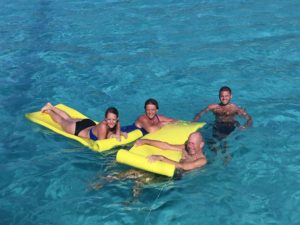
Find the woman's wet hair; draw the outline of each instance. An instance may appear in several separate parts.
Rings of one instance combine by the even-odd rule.
[[[225,86],[221,87],[219,91],[219,95],[222,93],[220,92],[227,91],[230,93],[231,96],[231,90],[228,86]]]
[[[155,99],[151,98],[145,101],[144,109],[146,109],[146,106],[150,104],[155,105],[158,110],[159,108],[158,103]]]
[[[119,115],[119,113],[117,109],[114,107],[110,107],[106,110],[105,115],[106,118],[109,112],[110,113],[111,113],[116,115],[118,119]]]

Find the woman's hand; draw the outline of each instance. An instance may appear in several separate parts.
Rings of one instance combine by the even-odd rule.
[[[121,132],[121,136],[123,136],[126,140],[128,137],[128,133],[124,132]]]
[[[116,134],[112,134],[112,136],[111,134],[109,138],[115,138],[119,143],[121,140],[121,136]]]

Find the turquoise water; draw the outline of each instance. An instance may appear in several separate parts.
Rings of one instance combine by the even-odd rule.
[[[299,87],[300,83],[300,4],[297,0],[283,1],[276,0],[248,1],[120,1],[116,0],[98,1],[46,1],[3,0],[0,12],[0,121],[2,125],[0,142],[0,224],[60,224],[210,224],[300,224],[300,143],[299,139],[300,121]],[[160,102],[160,113],[178,119],[191,120],[195,113],[207,105],[218,101],[217,90],[225,84],[233,89],[233,102],[245,108],[254,118],[253,128],[243,131],[236,131],[227,138],[227,152],[214,154],[206,144],[205,150],[209,163],[205,168],[185,174],[180,180],[161,179],[157,182],[144,186],[138,199],[133,200],[132,195],[133,180],[118,181],[106,184],[101,189],[94,189],[95,185],[103,181],[102,177],[116,172],[125,171],[129,168],[115,163],[115,150],[101,154],[93,152],[74,141],[67,139],[29,121],[24,118],[25,113],[38,110],[47,102],[66,104],[96,120],[102,119],[105,108],[114,104],[120,111],[122,124],[131,124],[143,111],[143,102],[151,96]],[[202,131],[204,138],[210,139],[213,116],[209,114],[202,119],[209,123]]]

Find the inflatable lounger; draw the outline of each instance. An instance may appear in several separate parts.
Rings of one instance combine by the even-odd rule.
[[[134,141],[142,136],[142,132],[138,129],[128,133],[128,138],[121,137],[121,141],[120,142],[113,138],[95,141],[90,139],[84,138],[65,132],[59,124],[52,120],[48,114],[40,112],[35,112],[26,114],[25,117],[35,123],[39,124],[48,128],[57,133],[67,137],[75,140],[95,151],[100,152],[104,151],[109,150],[117,146],[125,145]],[[56,107],[68,113],[72,118],[76,118],[83,119],[87,117],[79,112],[63,104],[59,104],[54,107]]]
[[[146,145],[140,146],[134,146],[128,151],[122,149],[118,151],[116,158],[117,162],[131,166],[137,168],[151,172],[171,177],[174,175],[175,170],[175,166],[161,161],[149,162],[147,157],[151,155],[162,155],[172,160],[179,162],[182,156],[182,152],[171,150],[163,150],[152,146]],[[205,123],[186,122],[182,121],[174,124],[169,124],[157,131],[144,136],[142,139],[160,140],[166,142],[173,144],[184,144],[188,138],[191,133],[196,131],[205,125]]]

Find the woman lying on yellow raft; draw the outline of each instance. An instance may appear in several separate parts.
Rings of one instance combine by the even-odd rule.
[[[127,133],[121,132],[120,127],[119,114],[117,109],[113,107],[108,108],[105,113],[105,119],[97,124],[93,120],[89,119],[80,119],[72,118],[70,115],[54,106],[50,103],[48,103],[40,110],[44,113],[49,114],[52,119],[59,124],[60,124],[64,131],[77,136],[85,138],[89,138],[93,140],[101,140],[109,138],[115,138],[120,141],[121,139],[121,135],[127,138]]]

